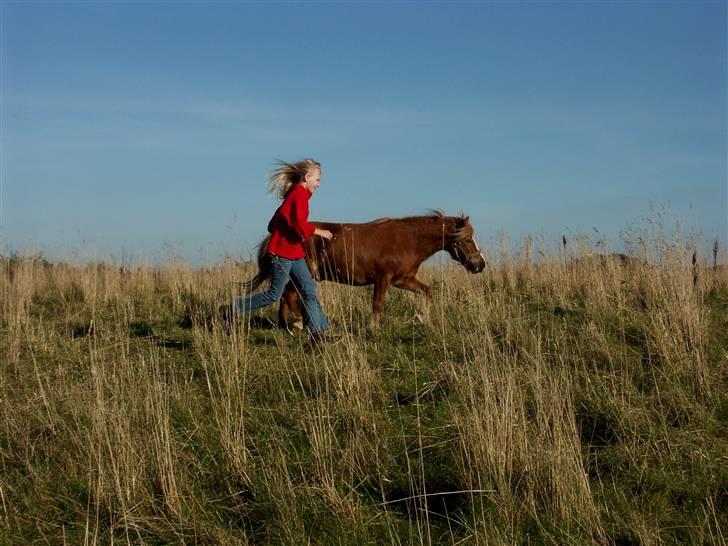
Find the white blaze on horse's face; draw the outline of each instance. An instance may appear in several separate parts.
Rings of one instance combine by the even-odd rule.
[[[485,259],[475,237],[473,236],[472,238],[476,248],[480,256],[483,260],[485,263]]]

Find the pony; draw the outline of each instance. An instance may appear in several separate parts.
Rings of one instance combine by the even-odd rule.
[[[319,281],[332,281],[353,286],[374,285],[371,325],[375,329],[379,326],[384,307],[385,294],[390,286],[423,294],[428,309],[432,298],[431,287],[417,279],[418,269],[424,261],[442,249],[474,275],[484,270],[486,261],[474,237],[474,231],[468,216],[445,216],[441,210],[431,210],[428,215],[399,218],[382,218],[365,223],[347,223],[309,222],[316,227],[331,231],[334,236],[331,240],[313,236],[304,241],[306,260],[313,277]],[[289,309],[295,317],[294,328],[303,328],[295,286],[289,282],[280,301],[279,312],[279,325],[287,328]],[[271,266],[267,257],[268,235],[258,246],[258,272],[253,279],[242,284],[244,291],[251,292],[270,278]]]

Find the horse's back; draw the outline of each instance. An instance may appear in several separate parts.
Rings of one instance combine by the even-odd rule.
[[[388,218],[382,218],[368,223],[346,223],[312,222],[315,227],[331,231],[334,237],[330,242],[317,236],[307,240],[307,252],[310,267],[316,270],[314,275],[323,280],[330,280],[355,285],[373,284],[377,276],[384,273],[396,274],[403,268],[410,269],[411,253],[408,242],[411,238],[404,228]]]

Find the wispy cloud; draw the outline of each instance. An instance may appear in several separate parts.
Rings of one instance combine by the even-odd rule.
[[[332,105],[304,103],[297,104],[245,98],[234,99],[156,97],[72,96],[61,97],[53,96],[5,96],[2,103],[3,112],[8,116],[25,118],[104,119],[114,118],[160,120],[173,124],[196,123],[209,123],[218,125],[222,123],[237,124],[255,123],[272,125],[313,123],[344,124],[366,126],[423,124],[429,120],[420,112],[404,107],[385,107],[373,105]]]

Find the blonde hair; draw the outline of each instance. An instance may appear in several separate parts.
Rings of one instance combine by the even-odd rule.
[[[321,164],[313,159],[304,159],[295,163],[290,163],[279,160],[277,161],[278,167],[269,175],[268,191],[272,193],[277,193],[282,200],[294,185],[303,182],[305,175],[317,169],[321,170]]]

